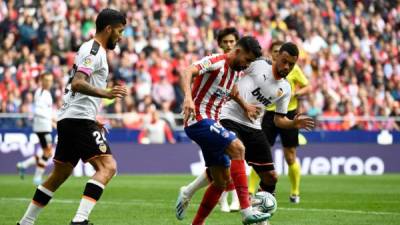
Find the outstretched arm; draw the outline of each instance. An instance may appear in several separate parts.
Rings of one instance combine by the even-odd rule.
[[[311,118],[307,116],[302,116],[304,115],[297,114],[293,120],[288,119],[285,115],[277,114],[275,114],[274,118],[274,122],[277,127],[284,129],[302,129],[311,130],[314,126],[314,120]]]
[[[183,122],[186,123],[192,115],[193,117],[195,108],[194,104],[190,87],[191,87],[192,78],[198,75],[199,73],[199,69],[194,65],[192,65],[185,69],[182,74],[181,85],[181,86],[184,93],[183,112],[183,116],[184,116]]]

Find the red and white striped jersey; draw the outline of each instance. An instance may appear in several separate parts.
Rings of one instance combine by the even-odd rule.
[[[216,55],[207,56],[196,62],[194,64],[199,70],[199,75],[194,80],[192,87],[192,95],[195,106],[195,118],[189,120],[187,125],[193,124],[203,119],[212,119],[218,121],[221,108],[227,100],[234,85],[239,79],[239,73],[229,68],[226,54],[214,54]]]

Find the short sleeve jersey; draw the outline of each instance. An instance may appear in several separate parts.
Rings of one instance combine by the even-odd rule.
[[[105,89],[107,85],[107,80],[109,71],[106,54],[106,50],[98,43],[93,39],[82,44],[75,58],[75,63],[68,82],[64,95],[64,102],[58,113],[58,120],[61,120],[65,118],[77,118],[82,119],[95,120],[97,114],[100,108],[101,98],[95,97],[72,91],[71,86],[72,79],[76,72],[81,72],[90,77],[88,81],[93,87]]]
[[[237,84],[239,93],[245,102],[258,106],[263,109],[267,106],[275,103],[276,105],[275,113],[286,114],[291,94],[290,85],[286,79],[280,79],[278,80],[274,78],[272,70],[272,65],[264,59],[259,59],[250,64],[249,68],[244,71],[244,75]],[[239,104],[232,100],[230,100],[223,108],[221,114],[221,119],[229,119],[244,125],[257,129],[261,129],[261,121],[263,114],[254,121],[251,121],[244,115],[244,111]]]

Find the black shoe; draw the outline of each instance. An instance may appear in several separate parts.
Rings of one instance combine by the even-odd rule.
[[[87,220],[86,220],[82,222],[73,222],[71,221],[70,225],[95,225]]]
[[[19,225],[21,224],[17,222],[17,224],[15,225]]]

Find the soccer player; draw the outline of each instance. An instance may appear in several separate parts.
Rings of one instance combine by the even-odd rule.
[[[232,50],[226,54],[209,56],[204,58],[190,66],[183,72],[182,85],[185,96],[183,106],[184,121],[186,134],[201,147],[206,164],[209,169],[213,181],[207,188],[195,217],[192,222],[192,225],[203,225],[205,220],[217,203],[220,196],[232,179],[240,201],[242,220],[243,224],[251,224],[267,220],[271,215],[267,213],[261,213],[253,210],[250,204],[247,186],[247,178],[245,173],[244,152],[244,147],[241,141],[237,139],[234,133],[227,130],[218,123],[221,108],[234,88],[235,84],[239,77],[239,72],[246,68],[251,62],[261,55],[261,48],[257,40],[249,35],[240,39]],[[255,112],[253,108],[250,107],[246,109],[246,114],[251,118]],[[234,95],[234,100],[246,104],[239,96]],[[194,76],[193,90],[191,88],[191,81]],[[180,209],[184,210],[185,208],[182,204]]]
[[[225,54],[232,50],[236,44],[239,38],[239,33],[236,28],[228,27],[218,32],[217,39],[218,46],[222,49],[224,54]],[[226,191],[222,194],[220,199],[221,211],[225,212],[236,211],[240,210],[240,205],[238,197],[233,185],[229,185]],[[191,198],[197,190],[207,186],[210,183],[211,179],[209,176],[210,175],[208,168],[204,173],[200,175],[194,180],[189,184],[180,188],[181,195],[185,192],[185,195]],[[230,192],[232,195],[232,202],[230,206],[228,203],[228,195]],[[178,219],[181,216],[177,215]]]
[[[33,225],[40,211],[47,205],[54,193],[72,173],[73,169],[80,159],[91,164],[97,172],[87,183],[78,209],[70,224],[75,225],[86,225],[93,224],[88,221],[89,215],[102,194],[104,188],[114,175],[116,171],[116,164],[108,144],[105,140],[101,125],[96,122],[96,118],[102,98],[114,99],[124,97],[127,93],[126,88],[122,86],[115,86],[110,90],[106,89],[108,70],[106,51],[114,49],[117,43],[121,38],[126,22],[125,16],[121,12],[110,9],[103,9],[96,18],[96,33],[93,39],[82,44],[75,59],[75,64],[64,95],[64,105],[59,109],[57,126],[58,138],[54,160],[55,166],[47,180],[37,188],[32,201],[18,224],[23,225]]]
[[[260,109],[275,104],[273,120],[276,126],[287,129],[301,128],[310,129],[314,126],[313,118],[302,116],[295,116],[293,120],[286,117],[291,94],[290,84],[285,78],[293,68],[297,60],[299,52],[295,44],[289,42],[282,45],[277,54],[276,59],[272,64],[267,60],[260,58],[252,63],[245,71],[245,75],[238,83],[238,91],[245,101],[260,106]],[[240,105],[233,101],[229,101],[222,110],[220,123],[227,129],[234,132],[244,144],[246,151],[245,157],[247,162],[257,173],[261,178],[260,186],[262,190],[274,194],[277,180],[277,175],[274,168],[270,146],[266,137],[261,127],[261,121],[262,115],[253,121],[246,118]]]
[[[40,79],[41,87],[36,90],[34,96],[34,104],[33,127],[33,132],[37,133],[42,150],[42,154],[37,153],[25,160],[17,163],[17,168],[21,178],[24,179],[25,170],[32,165],[36,165],[36,168],[34,176],[33,181],[35,185],[40,185],[42,182],[42,177],[45,171],[45,168],[48,164],[48,162],[52,155],[52,135],[51,137],[53,118],[53,102],[50,90],[52,86],[53,80],[53,76],[50,72],[46,72],[40,75]]]
[[[276,106],[272,105],[267,107],[266,108],[266,112],[262,121],[262,126],[265,133],[271,146],[273,146],[276,138],[279,133],[283,147],[285,159],[289,167],[289,175],[291,186],[289,200],[293,203],[300,203],[300,181],[301,171],[299,163],[296,160],[296,148],[299,144],[298,137],[299,133],[299,129],[295,128],[289,129],[285,129],[278,126],[274,122],[274,113]],[[288,108],[287,118],[292,119],[297,115],[298,100],[297,97],[307,94],[312,90],[308,80],[298,65],[296,64],[293,69],[286,78],[291,86],[291,96]],[[283,42],[277,41],[272,43],[270,50],[270,54],[273,61],[276,61]],[[249,187],[250,192],[254,192],[257,181],[257,178],[254,182],[254,176],[251,176]]]

